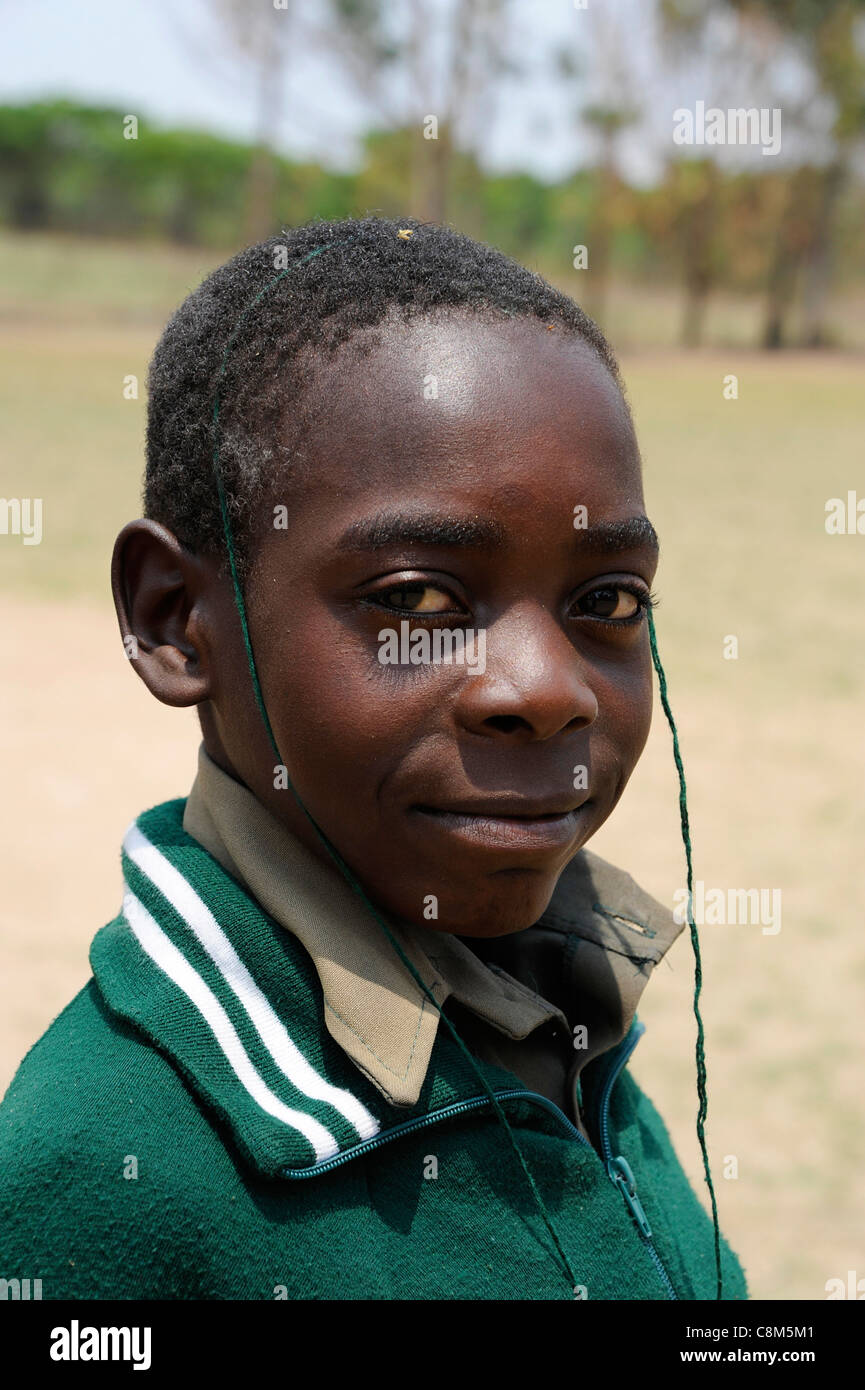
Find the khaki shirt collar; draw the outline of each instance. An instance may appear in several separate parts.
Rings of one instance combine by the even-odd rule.
[[[326,1027],[334,1040],[393,1105],[416,1105],[425,1079],[440,1017],[399,959],[375,918],[334,866],[318,859],[243,786],[211,760],[202,743],[199,749],[197,774],[184,809],[183,828],[254,896],[269,915],[297,937],[311,956],[323,990]],[[486,965],[454,935],[389,923],[389,928],[440,1006],[451,996],[508,1037],[519,1041],[553,1018],[570,1032],[564,1013],[501,969]]]

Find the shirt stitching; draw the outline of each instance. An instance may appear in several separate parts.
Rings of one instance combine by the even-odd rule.
[[[424,998],[421,1005],[414,1037],[412,1041],[411,1050],[404,1071],[400,1073],[383,1059],[375,1051],[357,1031],[348,1022],[326,998],[325,1005],[352,1035],[357,1038],[366,1051],[371,1055],[392,1075],[401,1081],[406,1078],[410,1069],[416,1049],[424,1014],[428,1001]]]

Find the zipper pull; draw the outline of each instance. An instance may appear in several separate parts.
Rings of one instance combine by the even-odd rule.
[[[611,1159],[606,1168],[611,1179],[620,1189],[627,1205],[635,1219],[643,1236],[647,1239],[651,1239],[652,1233],[646,1214],[637,1196],[634,1176],[629,1164],[623,1156],[619,1155]]]

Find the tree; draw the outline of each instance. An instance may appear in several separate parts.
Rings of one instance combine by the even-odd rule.
[[[836,238],[835,231],[840,198],[848,181],[853,154],[865,131],[865,55],[862,44],[862,21],[865,14],[865,0],[688,0],[661,0],[665,10],[687,27],[705,25],[711,15],[726,10],[773,44],[777,63],[784,63],[795,57],[813,76],[817,96],[787,111],[806,140],[803,150],[824,136],[830,145],[818,176],[809,157],[802,162],[813,166],[802,179],[791,178],[776,226],[773,257],[767,276],[767,318],[764,331],[764,345],[779,348],[785,340],[784,321],[791,302],[790,291],[799,263],[803,271],[803,342],[812,348],[827,342],[826,316]],[[805,186],[809,194],[810,225],[806,230],[800,196]],[[824,130],[820,97],[829,102],[834,114]]]
[[[448,218],[460,154],[475,159],[489,127],[497,79],[513,67],[506,56],[510,0],[410,0],[397,8],[383,0],[329,0],[333,23],[329,33],[331,50],[356,90],[370,108],[376,129],[412,131],[405,182],[408,211],[419,219],[442,222]]]
[[[584,107],[581,114],[584,124],[599,136],[600,147],[594,196],[587,229],[590,274],[587,283],[586,310],[598,323],[603,321],[608,288],[613,240],[618,220],[617,212],[622,201],[623,184],[617,169],[616,146],[620,133],[639,118],[636,108],[595,103]]]

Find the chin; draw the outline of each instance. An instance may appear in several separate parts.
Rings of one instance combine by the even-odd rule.
[[[440,904],[438,919],[432,921],[421,919],[417,924],[430,929],[468,937],[491,938],[513,934],[522,931],[535,924],[547,908],[560,874],[540,878],[535,870],[511,870],[501,877],[493,889],[477,897],[477,902],[466,901],[462,903],[444,902]]]

